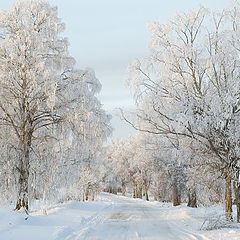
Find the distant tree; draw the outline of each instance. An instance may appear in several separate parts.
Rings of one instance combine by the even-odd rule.
[[[114,139],[109,145],[106,153],[108,160],[108,165],[113,172],[112,172],[116,178],[117,181],[119,182],[117,187],[121,187],[122,196],[126,194],[126,189],[127,185],[131,182],[131,180],[130,159],[132,157],[132,153],[130,152],[130,148],[128,148],[128,141],[125,141],[121,139]]]
[[[116,139],[112,141],[108,147],[107,155],[109,160],[108,164],[111,168],[116,177],[120,183],[123,195],[125,195],[127,186],[131,184],[132,190],[133,198],[142,198],[144,194],[144,196],[147,201],[149,200],[149,191],[152,180],[154,170],[154,166],[152,152],[148,148],[145,134],[139,134],[132,136],[128,140],[119,139],[121,140]]]

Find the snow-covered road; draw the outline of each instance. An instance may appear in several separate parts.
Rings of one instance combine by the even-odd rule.
[[[101,196],[102,200],[109,203],[109,205],[99,211],[96,215],[85,222],[84,228],[70,236],[69,239],[117,239],[115,240],[124,239],[145,239],[168,240],[185,240],[189,239],[194,240],[201,240],[208,239],[198,234],[189,232],[185,228],[178,224],[179,221],[184,220],[186,216],[180,213],[179,217],[168,208],[170,207],[161,207],[151,203],[145,202],[141,200],[129,199],[112,195],[111,197],[107,194]]]
[[[28,240],[85,240],[125,240],[129,239],[164,240],[205,240],[209,239],[213,240],[228,239],[235,240],[240,239],[240,232],[229,229],[222,231],[199,231],[204,218],[199,217],[204,209],[191,209],[183,206],[177,207],[172,207],[170,203],[147,202],[139,199],[131,199],[124,197],[103,193],[97,202],[79,202],[73,201],[48,208],[43,211],[38,211],[32,212],[28,219],[24,221],[24,217],[21,213],[10,212],[5,209],[0,209],[0,239],[9,240],[21,239]]]

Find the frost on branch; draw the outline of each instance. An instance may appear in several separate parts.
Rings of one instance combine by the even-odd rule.
[[[137,130],[162,137],[189,142],[189,147],[197,156],[196,160],[201,158],[201,165],[218,173],[225,182],[225,206],[227,219],[231,220],[232,204],[232,182],[235,186],[235,198],[239,199],[239,164],[240,154],[239,149],[240,130],[239,132],[240,117],[239,90],[240,86],[239,49],[239,4],[235,3],[232,9],[225,10],[220,13],[213,13],[201,6],[198,11],[191,11],[177,15],[165,23],[156,21],[149,25],[151,33],[149,56],[133,62],[129,68],[129,74],[128,85],[133,89],[137,107],[136,111],[137,121],[132,124]],[[240,214],[240,200],[238,200],[238,221]],[[191,161],[194,167],[196,163]]]
[[[4,192],[7,199],[17,201],[16,209],[29,208],[29,200],[35,199],[53,199],[57,200],[59,191],[63,193],[62,186],[69,188],[71,184],[79,180],[80,171],[85,159],[90,155],[94,165],[103,142],[111,132],[111,128],[109,124],[110,116],[105,113],[95,95],[102,88],[92,69],[80,70],[76,69],[74,65],[75,61],[68,51],[68,40],[61,35],[66,26],[57,15],[57,8],[49,5],[46,1],[39,0],[35,1],[18,2],[11,7],[9,11],[1,11],[0,16],[0,126],[3,134],[8,133],[7,139],[1,138],[1,145],[5,146],[2,150],[5,157],[2,161],[5,166],[10,166],[5,170],[1,171],[0,177],[3,184],[1,188]]]

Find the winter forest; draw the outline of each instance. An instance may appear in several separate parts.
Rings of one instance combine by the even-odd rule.
[[[17,1],[9,10],[0,12],[0,183],[0,207],[9,206],[16,211],[31,215],[37,201],[46,205],[57,204],[75,200],[85,204],[97,200],[99,195],[103,192],[151,202],[169,203],[175,207],[185,204],[189,209],[201,207],[223,206],[225,223],[237,224],[240,220],[240,4],[235,2],[232,7],[221,12],[215,12],[202,6],[194,10],[177,14],[166,22],[154,21],[148,25],[150,34],[148,55],[137,58],[128,65],[128,76],[125,81],[135,101],[135,109],[118,109],[118,115],[120,119],[136,130],[135,134],[123,139],[110,137],[114,130],[111,124],[111,115],[104,108],[98,97],[102,86],[93,69],[77,69],[74,57],[69,54],[69,41],[64,35],[65,25],[58,15],[58,8],[43,0]],[[72,237],[55,239],[76,239]]]

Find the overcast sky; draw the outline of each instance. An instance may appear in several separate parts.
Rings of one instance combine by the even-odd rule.
[[[193,8],[197,9],[201,5],[205,6],[211,9],[222,9],[230,6],[232,1],[228,0],[150,0],[49,0],[50,3],[58,6],[59,16],[66,25],[66,30],[65,34],[68,38],[70,43],[70,52],[77,62],[77,67],[81,68],[90,67],[94,69],[97,76],[102,84],[102,91],[99,97],[105,109],[110,112],[119,107],[128,108],[133,107],[133,101],[130,95],[129,89],[124,86],[124,81],[127,77],[126,72],[127,65],[135,59],[147,54],[147,50],[149,35],[147,28],[147,23],[157,19],[164,21],[170,18],[177,12],[182,12]],[[127,136],[131,131],[126,126],[114,117],[113,123],[115,130],[113,136],[122,137]],[[12,0],[0,0],[0,9],[7,9],[16,1]]]

